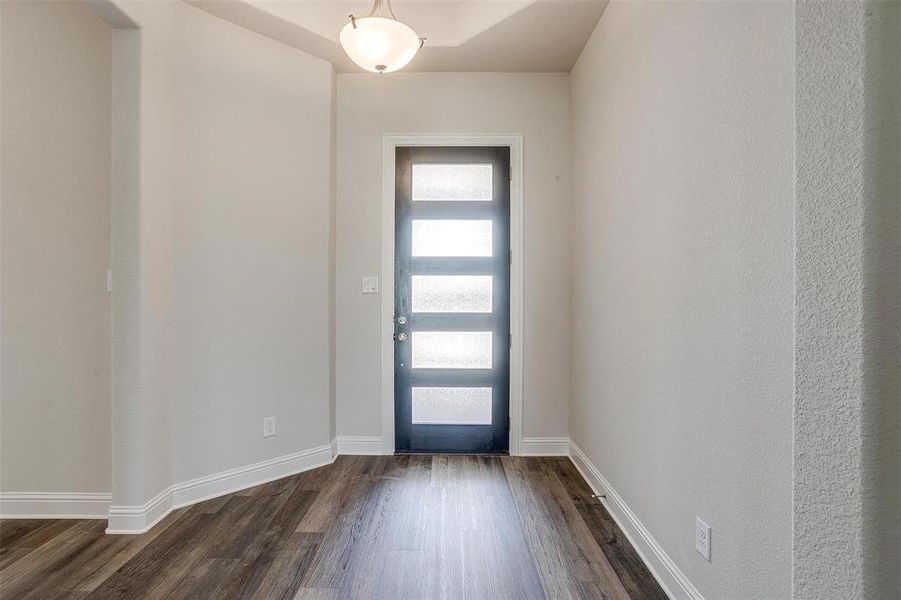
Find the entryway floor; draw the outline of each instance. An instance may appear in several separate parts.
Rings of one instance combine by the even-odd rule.
[[[7,520],[0,522],[0,594],[5,600],[32,598],[210,598],[410,600],[445,599],[666,599],[663,592],[605,509],[592,499],[590,490],[568,458],[531,458],[473,455],[401,455],[393,456],[340,456],[334,464],[174,511],[149,532],[138,536],[104,535],[105,521],[73,520]]]

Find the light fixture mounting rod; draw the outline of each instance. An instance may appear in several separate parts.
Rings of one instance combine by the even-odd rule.
[[[387,18],[385,14],[385,9],[387,9],[387,13],[392,20],[397,20],[396,16],[394,15],[390,0],[374,0],[373,7],[367,17],[378,17]]]

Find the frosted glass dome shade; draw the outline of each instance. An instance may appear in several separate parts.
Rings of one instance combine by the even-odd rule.
[[[394,19],[379,17],[362,17],[353,19],[342,28],[339,35],[340,44],[354,63],[369,71],[383,73],[395,71],[407,65],[417,53],[421,45],[419,37],[410,27]]]

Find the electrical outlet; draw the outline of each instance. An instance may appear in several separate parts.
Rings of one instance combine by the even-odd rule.
[[[700,519],[701,518],[696,517],[695,542],[695,549],[703,558],[709,562],[711,561],[711,533],[710,526]]]
[[[270,437],[276,435],[276,421],[275,417],[267,417],[263,419],[263,437]]]

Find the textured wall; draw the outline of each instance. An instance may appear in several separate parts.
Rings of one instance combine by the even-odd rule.
[[[524,201],[525,253],[523,434],[527,436],[566,436],[568,432],[569,290],[569,78],[567,74],[502,74],[396,73],[388,77],[360,74],[338,75],[338,156],[337,371],[338,435],[379,436],[381,431],[380,296],[360,294],[360,277],[380,273],[381,217],[382,135],[388,133],[522,133],[524,137]]]
[[[2,16],[2,250],[2,430],[0,434],[4,492],[110,492],[110,301],[106,289],[106,272],[110,264],[110,149],[111,29],[80,2],[2,2]]]
[[[793,7],[788,3],[734,2],[611,2],[572,73],[574,202],[573,207],[573,322],[571,434],[681,570],[707,598],[772,599],[790,597],[791,555],[792,260],[794,40]],[[693,550],[695,515],[712,525],[712,562],[708,563]]]
[[[863,254],[865,206],[864,155],[864,4],[855,2],[801,2],[796,8],[796,133],[797,196],[795,209],[796,251],[795,333],[794,550],[794,597],[798,600],[830,598],[863,598],[863,537],[862,456],[864,390],[863,369]]]

